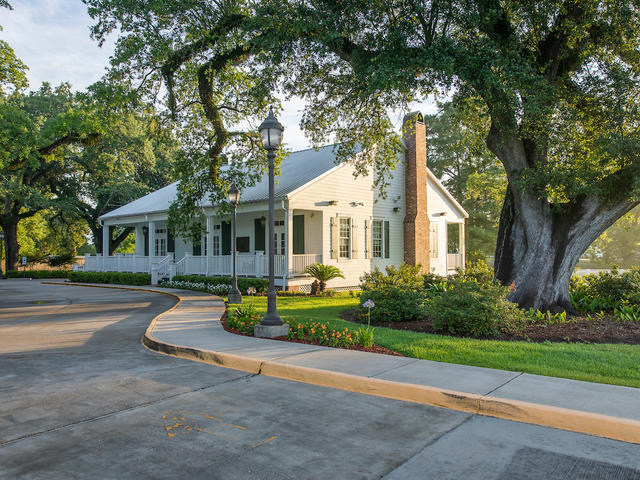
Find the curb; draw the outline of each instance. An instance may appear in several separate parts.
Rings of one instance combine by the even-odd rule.
[[[225,353],[172,344],[158,340],[152,333],[159,318],[181,306],[183,298],[177,294],[145,288],[57,282],[41,282],[50,284],[133,290],[169,295],[179,300],[176,305],[155,317],[149,325],[142,339],[142,344],[150,350],[163,354],[237,370],[293,381],[404,401],[434,406],[481,415],[582,433],[631,443],[640,444],[640,421],[547,405],[449,390],[435,387],[386,380],[281,363],[273,361],[267,361]]]

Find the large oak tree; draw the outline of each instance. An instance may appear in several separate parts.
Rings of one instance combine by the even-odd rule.
[[[117,68],[146,82],[151,78],[162,79],[168,92],[167,105],[175,112],[198,105],[191,118],[204,118],[200,151],[206,151],[207,181],[183,175],[182,197],[192,199],[207,191],[195,187],[220,185],[218,168],[242,119],[224,112],[234,112],[242,116],[261,110],[269,98],[268,89],[302,96],[308,101],[302,124],[315,142],[331,137],[341,142],[342,159],[361,147],[365,153],[357,158],[362,171],[373,164],[382,187],[400,146],[386,113],[388,108],[405,106],[409,100],[442,90],[461,98],[476,97],[482,100],[491,120],[486,145],[504,166],[508,184],[500,220],[495,269],[497,279],[513,287],[511,298],[522,306],[550,310],[571,309],[567,282],[581,254],[603,231],[638,203],[640,179],[639,141],[640,5],[636,0],[549,0],[533,2],[426,0],[328,0],[247,2],[84,0],[96,22],[93,36],[102,38],[117,27],[120,32],[115,60]],[[185,167],[183,174],[196,173]]]

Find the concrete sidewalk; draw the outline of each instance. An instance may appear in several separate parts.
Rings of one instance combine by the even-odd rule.
[[[142,342],[149,348],[164,353],[240,370],[362,393],[415,402],[595,435],[640,444],[640,389],[438,362],[242,336],[225,332],[219,320],[225,309],[224,302],[217,297],[197,292],[155,287],[117,287],[101,286],[109,288],[131,288],[172,295],[180,300],[174,308],[158,316],[147,329]]]

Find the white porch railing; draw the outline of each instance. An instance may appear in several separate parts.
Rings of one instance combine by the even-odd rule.
[[[210,256],[195,256],[187,254],[174,265],[172,255],[152,257],[151,264],[157,264],[158,279],[171,278],[174,272],[178,275],[217,275],[230,276],[232,272],[232,255]],[[142,273],[150,273],[150,260],[148,256],[127,255],[101,256],[85,256],[85,263],[81,270],[88,271],[112,271]],[[268,273],[268,256],[263,254],[238,253],[237,258],[237,272],[239,276],[266,277]],[[288,275],[301,275],[307,266],[322,261],[322,255],[318,254],[292,255]],[[285,255],[275,255],[274,273],[276,277],[283,277],[287,271],[287,260]]]
[[[452,270],[461,269],[463,268],[462,261],[462,255],[460,254],[447,254],[447,270]]]
[[[308,266],[314,263],[318,263],[322,261],[322,254],[300,254],[298,255],[293,255],[291,265],[290,274],[297,275],[302,274],[306,268]]]

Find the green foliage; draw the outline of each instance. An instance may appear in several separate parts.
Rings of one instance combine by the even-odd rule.
[[[622,305],[618,308],[614,309],[614,315],[617,321],[627,323],[636,322],[640,322],[640,307],[635,307],[624,305]]]
[[[605,271],[580,277],[576,276],[572,277],[570,286],[572,303],[577,310],[585,312],[594,312],[602,310],[610,311],[626,303],[640,306],[640,268],[636,268],[622,273],[617,270]]]
[[[234,309],[228,314],[227,325],[230,329],[236,330],[241,333],[252,336],[254,335],[254,329],[255,325],[259,324],[261,320],[261,316],[257,311],[254,305],[249,304],[247,305],[243,305]]]
[[[466,238],[467,258],[471,260],[486,260],[487,256],[494,254],[500,213],[506,187],[506,179],[504,171],[496,157],[487,149],[486,140],[489,128],[489,117],[479,98],[442,103],[437,114],[425,117],[427,136],[427,150],[428,166],[469,213],[469,217],[466,221]]]
[[[67,278],[72,282],[93,283],[112,284],[135,285],[149,285],[151,282],[151,278],[150,274],[138,273],[110,272],[90,272],[70,271]]]
[[[60,254],[62,255],[57,255],[49,257],[46,261],[53,267],[57,267],[69,265],[73,262],[75,257],[70,254]]]
[[[325,290],[326,282],[336,278],[345,278],[343,274],[339,268],[331,265],[327,265],[320,263],[316,263],[309,265],[305,268],[304,273],[308,274],[317,280],[319,284],[319,290],[321,293]]]
[[[399,267],[391,266],[386,267],[384,274],[377,269],[369,273],[365,273],[361,279],[361,290],[360,298],[361,304],[368,300],[372,300],[376,305],[371,311],[371,318],[374,322],[405,321],[417,320],[424,316],[424,304],[425,298],[424,281],[419,268],[404,264]]]
[[[217,276],[182,275],[177,275],[173,277],[173,281],[182,281],[215,285],[221,284],[230,285],[232,281],[231,277]],[[239,277],[237,280],[239,290],[244,294],[249,287],[254,287],[257,292],[265,292],[268,288],[268,279],[250,278],[245,278]]]
[[[427,305],[427,313],[433,320],[434,330],[459,336],[488,337],[495,336],[502,332],[512,332],[521,328],[524,323],[524,314],[516,305],[506,300],[509,289],[496,283],[488,283],[482,284],[475,281],[457,278],[448,280],[446,291],[430,299]]]
[[[567,320],[567,316],[566,312],[562,312],[554,314],[549,311],[543,312],[530,308],[527,312],[528,319],[531,323],[538,324],[554,325],[555,324],[564,324]]]
[[[290,327],[288,334],[288,339],[293,339],[330,346],[336,348],[348,348],[359,341],[358,334],[351,331],[347,328],[339,329],[331,328],[328,323],[316,322],[310,319],[307,321],[298,321],[293,318],[288,322]]]
[[[613,264],[617,264],[624,268],[629,268],[635,266],[640,265],[640,207],[636,207],[628,213],[616,221],[616,223],[605,231],[589,248],[585,254],[589,259],[589,267],[608,268]]]
[[[58,278],[67,278],[71,271],[67,270],[10,270],[6,272],[6,278],[33,278],[37,279]]]
[[[374,343],[374,327],[369,326],[367,327],[361,327],[356,331],[357,338],[357,342],[361,344],[363,347],[368,348],[372,347]]]

